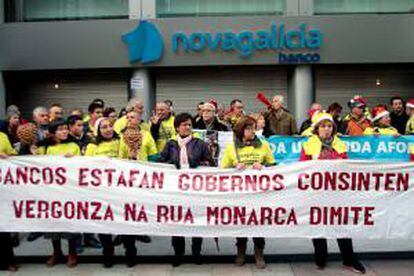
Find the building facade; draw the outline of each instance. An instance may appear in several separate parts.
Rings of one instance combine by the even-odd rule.
[[[346,103],[355,93],[367,96],[370,106],[380,103],[388,103],[390,97],[396,95],[408,98],[414,96],[414,31],[414,1],[357,0],[145,0],[18,0],[2,0],[0,32],[0,111],[4,115],[5,105],[18,104],[27,117],[35,106],[60,103],[68,109],[81,108],[85,110],[92,99],[101,98],[119,110],[130,97],[141,97],[147,105],[147,117],[155,101],[173,99],[175,112],[186,111],[195,112],[197,102],[213,98],[227,105],[235,97],[247,102],[247,111],[259,111],[265,107],[254,98],[259,91],[270,97],[276,93],[287,96],[288,106],[299,122],[305,119],[308,106],[314,101],[321,102],[324,108],[336,100],[346,108]]]

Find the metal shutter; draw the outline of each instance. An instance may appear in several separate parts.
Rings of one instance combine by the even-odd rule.
[[[390,98],[394,96],[400,96],[405,99],[414,98],[414,65],[409,65],[342,65],[338,66],[321,66],[317,68],[315,73],[316,79],[316,101],[322,104],[324,109],[327,109],[330,104],[336,101],[340,103],[343,107],[345,112],[348,112],[347,101],[353,97],[353,95],[359,94],[368,99],[368,105],[371,108],[378,104],[387,104],[388,107]],[[381,85],[376,85],[377,80],[380,80]]]
[[[263,104],[255,99],[257,92],[263,91],[269,99],[275,94],[282,94],[286,97],[287,85],[287,72],[286,68],[278,67],[194,67],[192,68],[171,68],[158,71],[156,75],[156,97],[157,101],[168,99],[172,100],[174,104],[174,109],[177,113],[182,112],[186,112],[195,113],[197,103],[203,101],[207,101],[211,99],[216,99],[220,105],[225,104],[228,108],[230,101],[237,98],[245,102],[246,112],[257,112],[265,109]]]
[[[104,99],[106,107],[115,107],[117,111],[126,106],[128,95],[128,71],[104,72],[69,71],[56,73],[48,72],[16,72],[11,74],[7,74],[6,84],[8,89],[7,104],[15,104],[20,107],[22,113],[25,118],[31,119],[33,108],[37,106],[43,106],[47,107],[55,103],[61,104],[64,107],[66,115],[72,109],[78,108],[86,112],[89,105],[93,99],[99,98]],[[55,83],[60,85],[57,90],[54,86]]]

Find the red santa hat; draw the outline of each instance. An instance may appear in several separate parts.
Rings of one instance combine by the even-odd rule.
[[[367,102],[366,99],[359,95],[355,95],[348,103],[348,105],[351,109],[355,107],[365,108],[367,106]]]
[[[414,99],[411,99],[407,101],[406,106],[406,107],[413,108],[414,110]]]
[[[380,106],[376,106],[372,111],[372,120],[373,122],[379,120],[385,116],[390,114],[389,113],[386,107],[381,105]]]
[[[213,99],[209,100],[211,101],[205,103],[204,106],[215,110],[216,111],[218,107],[217,101]]]

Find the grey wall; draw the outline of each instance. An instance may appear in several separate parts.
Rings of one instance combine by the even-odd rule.
[[[304,22],[311,26],[320,28],[324,36],[324,44],[318,51],[322,58],[320,63],[332,64],[339,63],[407,63],[414,62],[414,34],[412,30],[414,26],[414,15],[354,15],[332,16],[275,17],[215,18],[167,19],[154,19],[149,21],[156,23],[164,38],[166,49],[162,61],[149,66],[234,65],[278,64],[275,51],[262,51],[246,59],[241,59],[238,53],[218,51],[214,52],[207,50],[199,53],[175,54],[171,49],[171,35],[178,31],[187,33],[204,31],[219,32],[226,31],[230,29],[237,33],[246,30],[268,29],[271,24],[283,22],[290,28]],[[121,35],[133,29],[139,22],[135,20],[101,20],[96,21],[47,22],[29,23],[14,23],[0,24],[0,70],[59,69],[140,67],[141,63],[129,65],[127,48],[121,40]]]

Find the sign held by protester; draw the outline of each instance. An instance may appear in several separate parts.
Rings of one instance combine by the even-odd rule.
[[[0,160],[1,210],[0,231],[15,232],[78,232],[124,234],[142,234],[168,236],[233,237],[241,236],[278,237],[319,237],[336,238],[341,237],[394,239],[414,239],[414,209],[410,207],[414,199],[414,163],[381,163],[343,160],[331,161],[310,161],[273,167],[260,170],[222,170],[215,168],[203,168],[192,170],[177,170],[170,166],[106,158],[33,156],[23,156]]]

